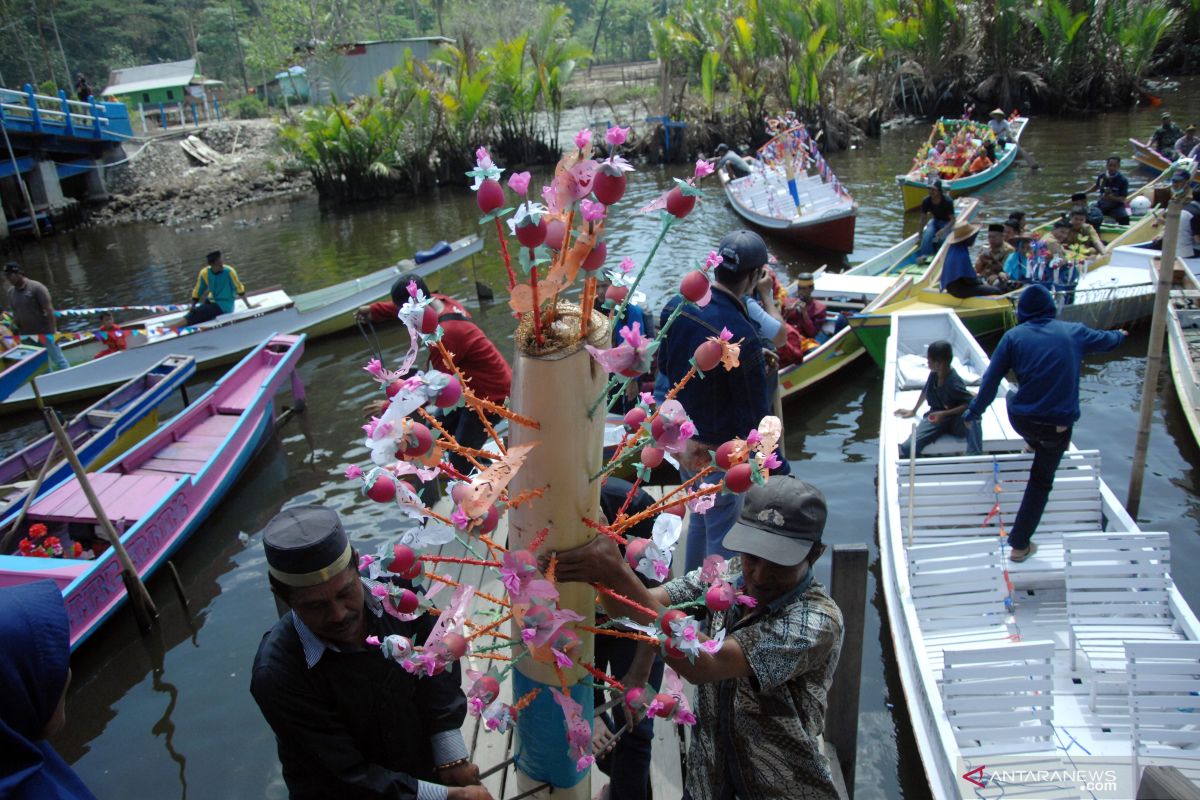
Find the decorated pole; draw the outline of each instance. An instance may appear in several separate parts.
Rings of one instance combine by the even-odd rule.
[[[509,511],[509,549],[527,549],[543,529],[548,529],[540,553],[576,547],[589,541],[597,533],[581,523],[582,518],[599,519],[600,482],[589,479],[602,467],[604,416],[587,417],[588,404],[604,387],[608,376],[582,346],[605,347],[610,339],[607,318],[591,309],[586,341],[579,338],[581,311],[574,304],[559,302],[554,330],[569,344],[560,347],[549,337],[542,349],[534,346],[531,319],[528,314],[517,329],[511,402],[514,412],[539,421],[540,431],[513,425],[510,447],[539,442],[509,486],[513,495],[546,487],[546,495]],[[515,748],[519,790],[524,791],[546,782],[554,787],[554,798],[590,798],[590,770],[578,771],[575,759],[570,756],[563,734],[563,713],[549,688],[566,686],[569,696],[582,707],[583,719],[592,720],[593,690],[579,661],[592,662],[592,634],[580,631],[581,643],[575,665],[565,669],[531,658],[519,658],[513,670],[513,697],[522,697],[536,688],[543,688],[517,718]],[[584,625],[594,625],[594,590],[584,583],[559,584],[560,607],[582,616]],[[514,638],[520,639],[520,625],[514,625]]]

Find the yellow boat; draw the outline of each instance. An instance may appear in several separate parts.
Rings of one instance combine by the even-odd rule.
[[[863,344],[843,322],[839,328],[838,319],[844,314],[851,317],[855,314],[871,311],[907,297],[914,291],[928,286],[939,278],[945,249],[944,244],[933,260],[925,264],[918,264],[914,258],[920,235],[915,234],[884,252],[843,273],[822,272],[815,277],[813,296],[826,304],[831,313],[824,330],[827,338],[815,348],[807,352],[803,362],[781,368],[779,372],[780,393],[784,397],[798,393],[841,370],[863,354]],[[959,209],[958,221],[967,222],[975,215],[979,200],[969,199]]]

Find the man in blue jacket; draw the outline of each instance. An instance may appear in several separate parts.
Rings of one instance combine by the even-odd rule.
[[[1080,417],[1079,386],[1082,357],[1090,353],[1111,351],[1121,344],[1127,335],[1125,331],[1097,331],[1078,323],[1055,320],[1056,306],[1050,293],[1041,284],[1024,288],[1017,306],[1018,325],[1004,334],[982,379],[979,391],[963,416],[964,424],[974,425],[994,399],[1000,381],[1012,369],[1016,374],[1020,387],[1007,398],[1008,417],[1013,427],[1033,449],[1034,457],[1025,493],[1008,537],[1011,562],[1023,562],[1037,551],[1031,539],[1041,519],[1061,458],[1070,445],[1073,424]]]
[[[717,246],[722,262],[712,270],[715,278],[710,302],[702,308],[690,306],[680,313],[665,337],[659,351],[659,369],[672,387],[688,372],[695,349],[709,337],[718,337],[726,327],[741,347],[738,367],[729,372],[720,366],[704,374],[703,379],[692,379],[676,396],[695,425],[696,433],[680,460],[685,481],[711,462],[709,452],[730,439],[743,438],[758,425],[769,410],[764,358],[758,332],[742,300],[762,277],[769,255],[760,235],[744,229],[727,234]],[[717,552],[727,558],[733,554],[720,543],[737,520],[743,495],[723,492],[705,514],[692,514],[688,532],[685,563],[688,571],[699,567],[706,556]],[[677,296],[662,309],[660,330],[681,299]],[[718,473],[708,479],[714,483],[724,477]]]

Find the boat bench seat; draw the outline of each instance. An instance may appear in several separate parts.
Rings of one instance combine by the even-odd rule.
[[[915,460],[914,540],[919,542],[952,540],[956,538],[997,535],[1000,522],[1006,531],[1010,529],[1024,493],[1033,456],[1029,453],[1006,453],[971,457],[919,458]],[[1100,491],[1100,455],[1097,450],[1067,452],[1060,464],[1037,535],[1040,543],[1044,534],[1100,531],[1103,527]],[[902,514],[906,516],[909,499],[909,461],[897,462],[899,498]]]
[[[1085,655],[1090,695],[1090,707],[1094,710],[1100,677],[1124,682],[1127,665],[1125,646],[1128,641],[1170,642],[1185,639],[1169,599],[1170,541],[1167,532],[1135,532],[1070,534],[1063,538],[1065,559],[1067,612],[1072,669],[1078,666],[1077,653]]]
[[[944,655],[944,666],[939,683],[943,707],[961,753],[966,757],[1055,750],[1057,743],[1053,723],[1053,670],[1054,642],[1047,640],[1016,643],[997,646],[975,645],[946,648]]]
[[[175,478],[186,475],[194,475],[200,472],[237,424],[239,417],[213,412],[210,416],[199,418],[195,424],[184,432],[176,436],[175,441],[159,449],[154,456],[139,464],[130,473],[140,475],[166,475]]]
[[[1133,785],[1138,785],[1140,768],[1148,764],[1165,763],[1178,768],[1191,783],[1200,783],[1200,728],[1197,724],[1197,716],[1200,712],[1200,699],[1195,688],[1200,684],[1200,642],[1188,641],[1166,643],[1130,642],[1125,645],[1130,726],[1133,761]]]
[[[167,496],[175,491],[178,483],[178,476],[166,475],[124,474],[115,472],[99,472],[88,477],[107,518],[115,523],[124,520],[127,524],[140,519],[150,512]],[[72,478],[33,504],[29,514],[31,518],[49,521],[87,523],[96,524],[98,521],[77,479]]]

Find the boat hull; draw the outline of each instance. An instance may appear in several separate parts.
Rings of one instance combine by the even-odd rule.
[[[4,400],[21,388],[27,381],[46,365],[49,356],[45,349],[22,345],[3,354],[3,359],[0,364],[10,363],[0,374],[0,401]]]
[[[1132,157],[1140,166],[1155,173],[1159,173],[1171,166],[1172,162],[1148,144],[1130,137],[1129,141],[1132,149]]]
[[[923,291],[919,295],[900,302],[897,307],[883,308],[874,313],[858,315],[850,319],[850,326],[878,366],[883,367],[886,359],[887,340],[891,330],[891,315],[908,311],[928,311],[940,306],[948,310],[953,310],[972,334],[979,337],[1002,332],[1015,321],[1013,302],[1006,297],[974,298],[959,299],[939,292]]]
[[[293,304],[262,313],[244,316],[225,324],[218,322],[197,332],[143,344],[101,359],[77,364],[69,369],[46,374],[37,381],[44,400],[59,403],[94,395],[111,386],[132,379],[169,354],[194,357],[200,370],[234,362],[249,349],[272,334],[319,336],[353,327],[355,309],[387,296],[395,279],[408,270],[423,275],[430,274],[481,249],[483,243],[476,237],[467,237],[461,246],[446,255],[415,267],[407,261],[349,282],[295,298]],[[35,403],[30,387],[21,387],[0,405],[0,415],[31,407]]]

